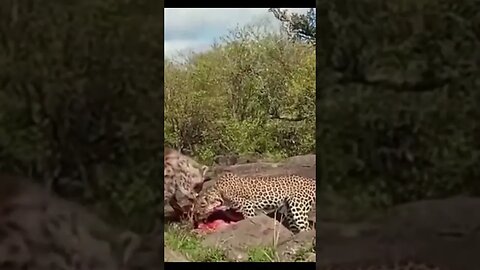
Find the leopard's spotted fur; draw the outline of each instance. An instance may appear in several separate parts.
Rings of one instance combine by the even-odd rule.
[[[193,202],[196,198],[198,194],[195,190],[195,186],[202,184],[205,180],[208,167],[209,166],[201,165],[189,157],[180,153],[180,152],[172,149],[166,148],[164,154],[164,202],[170,204],[176,212],[182,212],[183,210],[178,204],[176,197],[176,192],[179,192],[191,201]]]
[[[57,197],[47,192],[41,187],[28,180],[10,176],[2,175],[0,179],[0,269],[59,270],[149,270],[159,269],[161,265],[160,256],[161,247],[153,239],[143,238],[131,232],[115,229],[108,225],[81,206]]]
[[[286,214],[286,219],[291,230],[295,232],[309,230],[308,215],[313,206],[316,199],[316,185],[315,180],[295,175],[272,177],[240,177],[228,171],[220,177],[214,185],[200,193],[194,205],[194,213],[197,220],[205,219],[216,207],[224,206],[233,208],[237,210],[246,218],[255,217],[259,211],[264,212],[274,211],[285,206]]]

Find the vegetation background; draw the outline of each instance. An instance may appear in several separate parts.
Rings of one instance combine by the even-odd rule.
[[[315,152],[315,36],[316,22],[314,8],[307,15],[293,14],[293,20],[303,24],[306,34],[287,32],[290,28],[286,26],[283,32],[275,32],[262,23],[252,24],[242,28],[234,29],[227,35],[222,37],[212,49],[203,53],[187,55],[182,61],[166,60],[165,68],[165,143],[210,165],[215,156],[223,154],[249,154],[256,153],[277,158]],[[286,13],[278,9],[272,9],[272,14],[282,21]]]

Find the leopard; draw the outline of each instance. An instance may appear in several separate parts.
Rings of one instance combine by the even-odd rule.
[[[15,269],[46,270],[152,270],[161,268],[160,251],[161,235],[153,232],[145,235],[140,235],[134,232],[115,227],[105,222],[92,211],[76,202],[68,200],[57,195],[35,181],[22,177],[3,174],[0,177],[0,270]]]
[[[244,218],[251,218],[261,213],[267,213],[279,210],[283,208],[288,226],[291,231],[295,233],[310,230],[308,219],[308,215],[316,200],[316,182],[312,179],[292,174],[283,176],[271,176],[241,177],[232,172],[224,172],[213,185],[207,188],[200,193],[195,202],[193,208],[193,213],[195,220],[200,221],[204,220],[213,212],[218,209],[233,208],[242,214]]]
[[[210,167],[200,164],[191,158],[183,154],[179,151],[169,148],[165,148],[164,155],[164,203],[170,205],[176,213],[180,214],[184,212],[184,210],[179,204],[177,198],[178,193],[186,197],[192,204],[198,195],[196,187],[200,186],[200,188],[207,179],[207,173]]]

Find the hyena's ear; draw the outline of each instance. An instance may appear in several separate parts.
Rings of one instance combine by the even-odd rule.
[[[204,182],[208,181],[212,179],[210,171],[210,168],[208,166],[204,165],[200,168],[200,172],[201,171],[204,181]]]
[[[203,176],[207,176],[206,175],[209,169],[209,167],[205,165],[204,164],[201,168],[201,172]]]

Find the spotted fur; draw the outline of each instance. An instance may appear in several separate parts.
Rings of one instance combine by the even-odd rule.
[[[316,185],[315,180],[295,175],[275,177],[241,177],[229,172],[222,175],[213,186],[201,193],[197,199],[194,206],[194,213],[197,219],[204,219],[213,211],[220,206],[229,207],[236,209],[246,218],[250,218],[255,216],[260,212],[266,213],[277,210],[284,207],[286,211],[286,219],[291,230],[295,232],[309,230],[308,215],[314,204],[316,197]]]
[[[183,210],[178,204],[176,196],[176,193],[179,192],[193,202],[196,198],[198,194],[195,190],[195,186],[202,184],[205,180],[208,167],[204,165],[201,165],[189,157],[180,153],[179,151],[167,148],[164,153],[164,202],[169,203],[178,213],[178,211],[182,212]]]
[[[47,192],[37,185],[29,181],[8,176],[0,176],[0,270],[21,269],[38,270],[152,270],[161,268],[159,256],[161,248],[153,241],[148,242],[148,238],[143,238],[133,233],[112,228],[80,205],[59,198]]]

